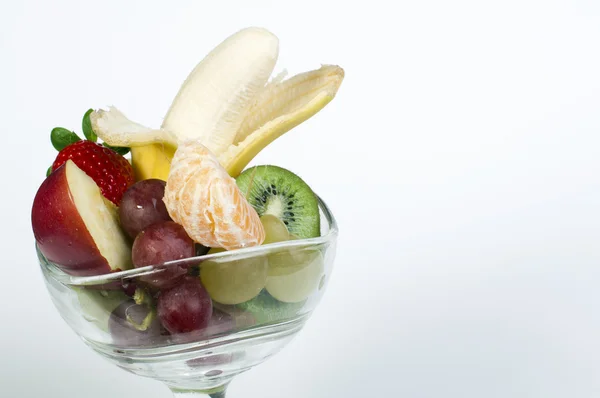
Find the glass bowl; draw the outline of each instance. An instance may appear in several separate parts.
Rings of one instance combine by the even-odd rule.
[[[321,299],[332,271],[338,231],[334,217],[324,202],[319,199],[321,218],[321,237],[307,239],[299,239],[201,256],[99,276],[79,277],[66,274],[37,251],[44,280],[54,304],[65,321],[89,347],[117,366],[138,375],[162,381],[178,396],[208,395],[212,397],[224,397],[226,388],[233,377],[261,363],[284,347],[302,328]],[[153,304],[160,294],[142,287],[146,281],[161,274],[184,270],[185,278],[201,278],[205,275],[216,275],[224,281],[235,280],[241,266],[265,272],[265,288],[260,288],[257,296],[240,304],[220,304],[213,299],[213,312],[208,327],[198,332],[170,334],[162,327]]]

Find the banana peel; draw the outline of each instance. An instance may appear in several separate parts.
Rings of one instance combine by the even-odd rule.
[[[282,82],[268,85],[251,109],[236,137],[238,141],[218,156],[219,161],[232,177],[237,177],[255,156],[276,139],[293,128],[312,117],[327,105],[335,96],[344,78],[344,71],[340,66],[326,65],[317,70],[303,73]]]
[[[154,178],[166,181],[169,175],[171,162],[177,147],[165,143],[160,144],[152,144],[148,145],[131,147],[132,165],[135,175],[137,181]]]
[[[332,96],[322,95],[303,108],[291,115],[286,115],[267,123],[240,143],[232,146],[224,153],[218,157],[220,163],[232,177],[236,178],[253,159],[268,145],[276,139],[311,117],[327,105],[333,98]]]

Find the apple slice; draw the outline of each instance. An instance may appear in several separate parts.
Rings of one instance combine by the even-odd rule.
[[[53,172],[41,185],[34,200],[32,211],[32,224],[34,235],[40,250],[48,260],[56,264],[68,274],[80,276],[98,275],[132,268],[131,259],[131,249],[126,237],[119,224],[117,208],[103,197],[99,188],[93,180],[69,159],[65,164]]]

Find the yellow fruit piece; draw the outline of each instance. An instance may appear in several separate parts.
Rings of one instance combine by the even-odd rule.
[[[134,170],[136,180],[138,181],[146,179],[155,178],[166,181],[169,175],[171,162],[175,152],[176,148],[168,144],[151,144],[149,145],[131,147],[132,161],[132,166]]]

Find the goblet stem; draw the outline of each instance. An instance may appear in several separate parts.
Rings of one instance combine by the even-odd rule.
[[[226,385],[217,389],[200,391],[184,390],[172,389],[173,394],[175,398],[226,398]]]

